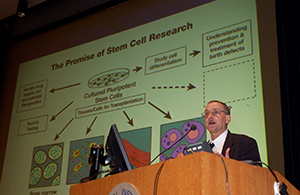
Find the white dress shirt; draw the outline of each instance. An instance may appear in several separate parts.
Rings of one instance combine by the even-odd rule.
[[[221,154],[222,152],[223,146],[228,133],[228,129],[226,129],[222,134],[215,139],[213,140],[212,141],[210,137],[210,141],[209,139],[208,143],[214,143],[214,148],[213,146],[212,150],[217,152]]]

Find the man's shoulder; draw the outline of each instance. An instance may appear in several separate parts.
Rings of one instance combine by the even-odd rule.
[[[254,138],[251,137],[244,134],[240,134],[232,133],[229,131],[228,133],[228,137],[230,137],[235,140],[238,141],[245,141],[256,142]]]

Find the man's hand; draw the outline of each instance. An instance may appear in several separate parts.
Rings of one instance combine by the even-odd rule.
[[[230,152],[230,148],[227,148],[225,152],[225,156],[226,158],[230,158],[229,154]]]
[[[226,158],[230,158],[229,154],[230,152],[230,148],[227,148],[225,152],[225,156]],[[223,155],[218,152],[214,151],[213,150],[214,154],[216,154],[220,156],[225,157]]]

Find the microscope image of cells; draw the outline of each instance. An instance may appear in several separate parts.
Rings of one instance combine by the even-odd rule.
[[[82,158],[81,154],[80,156],[80,151],[83,147],[84,146],[80,147],[79,149],[75,150],[72,149],[73,154],[71,158],[69,158],[73,161],[72,162],[74,161],[76,157],[78,157]]]
[[[160,161],[164,161],[168,159],[168,158],[165,154],[161,154],[160,157]]]
[[[126,79],[129,75],[130,74],[129,69],[125,68],[119,68],[121,69],[108,70],[110,71],[103,72],[92,77],[88,82],[88,86],[91,88],[99,88],[104,87],[118,83]]]
[[[178,129],[174,128],[175,129],[171,129],[166,132],[162,137],[161,143],[164,148],[167,149],[171,146],[172,146],[172,147],[169,149],[174,148],[181,142],[175,143],[182,137],[180,136],[182,136],[180,131]],[[174,146],[171,145],[173,144],[176,143]]]
[[[89,146],[84,150],[90,150],[95,143],[93,142],[87,142]]]
[[[59,145],[54,145],[51,147],[50,148],[48,152],[48,155],[51,160],[56,160],[60,158],[63,152],[63,150],[61,146]]]
[[[83,163],[83,158],[80,163],[76,165],[72,171],[71,170],[70,175],[73,171],[74,173],[74,178],[75,178],[77,173],[81,168],[83,166],[82,161]]]
[[[172,153],[171,156],[172,158],[176,158],[179,157],[184,156],[184,150],[186,147],[186,145],[182,145],[178,146]]]
[[[46,152],[42,150],[38,150],[34,155],[34,161],[36,164],[41,165],[46,162],[47,158],[47,156]]]
[[[187,122],[183,125],[182,130],[183,134],[185,134],[190,130],[192,125],[195,125],[197,127],[196,130],[191,130],[185,137],[186,140],[190,143],[195,143],[199,141],[203,135],[204,133],[204,128],[203,124],[197,121],[189,121],[191,122]]]
[[[58,168],[58,165],[54,162],[52,162],[48,164],[45,168],[43,172],[43,176],[45,179],[49,179],[53,177],[56,173]]]
[[[35,188],[48,186],[52,185],[51,182],[54,182],[54,178],[55,178],[60,175],[61,175],[61,169],[63,154],[63,143],[57,143],[53,144],[34,147],[33,149],[31,165],[31,169],[29,180],[29,188]],[[56,178],[56,183],[61,181],[57,181],[60,177]]]
[[[56,176],[53,180],[52,179],[51,186],[56,186],[60,184],[60,175]]]
[[[40,167],[36,167],[32,169],[30,175],[30,179],[29,184],[31,185],[35,185],[40,181],[42,173],[42,169]]]

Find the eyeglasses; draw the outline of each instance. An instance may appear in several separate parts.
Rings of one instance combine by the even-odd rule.
[[[212,115],[217,117],[221,115],[222,111],[223,112],[228,115],[228,111],[227,113],[226,111],[215,108],[216,109],[214,109],[211,111],[206,110],[201,114],[203,118],[204,117],[207,118],[208,117],[211,112],[212,114]]]

